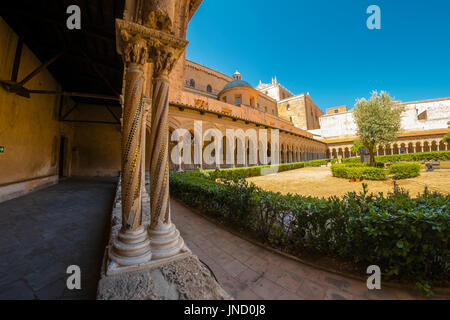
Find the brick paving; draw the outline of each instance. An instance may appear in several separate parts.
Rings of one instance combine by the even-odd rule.
[[[277,300],[315,300],[330,299],[334,300],[363,299],[423,299],[424,297],[414,291],[401,290],[396,288],[387,288],[382,286],[382,290],[368,291],[365,281],[359,281],[313,268],[253,244],[221,228],[172,199],[171,206],[173,220],[188,246],[199,259],[209,266],[224,289],[237,300],[256,300],[260,299]]]
[[[68,179],[55,186],[41,190],[20,198],[0,203],[0,299],[95,299],[100,268],[106,242],[108,222],[117,179]],[[211,268],[223,288],[237,300],[271,299],[289,300],[296,299],[411,299],[424,298],[415,293],[402,290],[385,288],[379,291],[368,291],[364,282],[358,281],[315,269],[253,244],[219,227],[172,199],[171,203],[173,219],[190,249],[205,263]],[[82,290],[69,291],[66,287],[67,267],[73,264],[80,265],[82,272]]]
[[[5,299],[95,299],[101,264],[107,237],[107,228],[117,179],[67,179],[57,185],[0,204],[0,300]],[[69,265],[78,265],[81,269],[81,290],[70,291],[66,287],[67,276],[66,271]]]

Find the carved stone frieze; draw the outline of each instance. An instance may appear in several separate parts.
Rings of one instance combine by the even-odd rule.
[[[135,63],[139,65],[150,63],[154,63],[154,76],[169,75],[179,58],[186,48],[188,41],[176,37],[169,33],[131,22],[118,19],[116,21],[117,47],[117,51],[124,57],[124,61],[128,63]]]

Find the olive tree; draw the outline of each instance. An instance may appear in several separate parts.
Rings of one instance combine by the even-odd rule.
[[[401,126],[401,114],[404,110],[404,106],[392,99],[389,93],[383,91],[379,94],[375,90],[368,101],[364,98],[358,99],[354,109],[353,116],[357,125],[357,133],[361,142],[370,152],[370,165],[375,167],[375,149],[377,145],[386,145],[396,140]]]

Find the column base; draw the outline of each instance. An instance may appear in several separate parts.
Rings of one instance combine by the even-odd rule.
[[[124,232],[120,231],[116,239],[113,240],[112,246],[109,250],[109,259],[106,274],[110,275],[142,269],[142,266],[150,262],[152,255],[150,245],[150,241],[146,229],[143,227],[137,230]]]
[[[150,242],[151,249],[152,253],[152,261],[160,260],[164,259],[166,260],[179,255],[190,251],[185,245],[184,241],[175,225],[171,223],[169,226],[164,224],[162,228],[155,230],[149,230]]]

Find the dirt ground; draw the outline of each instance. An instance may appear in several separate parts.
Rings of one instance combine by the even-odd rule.
[[[355,191],[358,192],[363,190],[362,186],[362,182],[351,182],[347,179],[332,177],[330,168],[316,167],[318,168],[305,168],[264,176],[249,178],[248,181],[252,182],[266,190],[278,192],[285,194],[290,193],[318,197],[329,197],[333,195],[342,196],[349,192]],[[400,180],[396,181],[400,187],[408,190],[411,196],[416,197],[418,193],[422,193],[427,185],[430,191],[437,191],[448,194],[450,193],[450,169],[438,169],[432,172],[421,171],[421,175],[415,178]],[[369,192],[374,193],[382,192],[386,193],[393,190],[393,179],[383,181],[372,181],[368,180],[362,181],[368,185]]]

